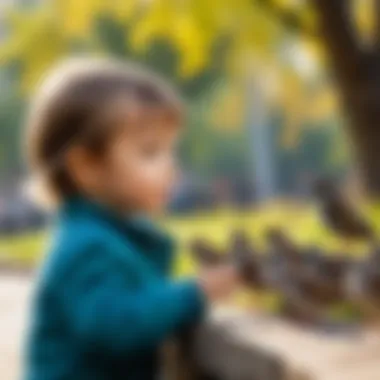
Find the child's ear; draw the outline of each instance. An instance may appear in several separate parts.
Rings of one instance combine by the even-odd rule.
[[[81,188],[88,188],[93,186],[96,174],[95,159],[91,153],[85,148],[81,146],[72,146],[68,151],[66,155],[66,164],[68,172],[77,187]]]

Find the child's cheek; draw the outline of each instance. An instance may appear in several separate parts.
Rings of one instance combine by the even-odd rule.
[[[141,188],[138,190],[142,197],[144,197],[143,201],[151,210],[157,211],[165,207],[168,200],[169,190],[169,184],[164,173],[160,173],[160,171],[155,171],[151,173],[144,173],[147,175],[142,180],[141,184]]]

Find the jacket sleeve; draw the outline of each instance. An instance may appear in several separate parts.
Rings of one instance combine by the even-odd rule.
[[[135,351],[154,347],[182,327],[197,321],[202,316],[205,306],[204,296],[196,281],[192,280],[187,280],[179,282],[163,282],[141,289],[133,289],[126,280],[126,276],[132,278],[135,273],[125,273],[124,267],[122,273],[118,264],[104,258],[107,253],[92,250],[86,261],[73,267],[73,273],[64,286],[64,301],[66,314],[75,338],[81,343],[116,351]]]

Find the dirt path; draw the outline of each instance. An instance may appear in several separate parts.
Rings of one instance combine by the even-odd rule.
[[[0,274],[0,374],[1,380],[17,380],[20,376],[20,353],[25,330],[27,311],[27,307],[31,289],[32,280],[30,276]]]
[[[256,319],[250,314],[239,317],[233,314],[230,317],[226,316],[218,318],[214,318],[213,327],[209,332],[219,334],[219,339],[228,333],[229,339],[223,339],[224,344],[234,343],[225,361],[222,355],[215,355],[216,368],[221,368],[226,363],[231,363],[232,357],[236,357],[236,342],[240,342],[245,347],[251,347],[251,355],[253,359],[261,346],[262,350],[259,356],[261,358],[268,353],[274,353],[289,369],[289,373],[298,373],[299,368],[306,369],[312,379],[333,380],[359,380],[380,380],[379,352],[380,344],[380,334],[369,332],[342,339],[331,339],[325,335],[318,335],[280,323],[274,323],[270,320]],[[0,273],[0,380],[19,380],[21,372],[21,365],[20,354],[26,326],[28,305],[32,287],[32,277],[25,275],[6,275]],[[214,341],[204,336],[202,346],[206,353],[205,357],[210,362],[210,352],[215,351],[213,346],[207,351],[207,344]]]

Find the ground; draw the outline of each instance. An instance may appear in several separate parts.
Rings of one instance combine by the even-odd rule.
[[[331,336],[297,328],[272,318],[262,318],[259,313],[256,318],[252,312],[236,315],[229,313],[224,313],[209,321],[214,320],[211,332],[218,332],[224,343],[233,345],[226,348],[229,360],[225,360],[218,354],[215,358],[217,368],[223,369],[223,363],[229,363],[231,358],[240,359],[240,355],[233,355],[236,349],[236,342],[240,342],[245,347],[249,347],[249,361],[261,368],[265,357],[271,362],[270,358],[273,354],[285,363],[286,371],[292,374],[301,372],[306,369],[311,374],[310,378],[317,380],[355,380],[359,379],[374,380],[380,379],[380,368],[378,358],[380,339],[378,332],[363,330],[360,334],[337,335]],[[31,294],[33,279],[30,275],[10,274],[0,274],[0,368],[1,380],[15,380],[20,378],[22,365],[21,358],[22,347],[27,319],[28,302]],[[207,344],[209,337],[204,333],[202,343],[198,347],[204,347],[205,356],[200,356],[210,361],[209,353],[214,350],[215,346],[209,351]],[[227,332],[230,339],[222,338]],[[302,377],[289,377],[298,379]],[[262,347],[263,351],[257,349]]]
[[[21,358],[20,354],[26,325],[27,307],[32,282],[30,276],[10,275],[0,274],[0,366],[0,372],[2,380],[15,380],[20,378]]]
[[[176,275],[184,275],[193,273],[196,269],[186,248],[189,241],[196,237],[204,237],[223,249],[227,246],[229,238],[229,232],[237,228],[242,228],[247,231],[252,240],[259,249],[263,246],[263,237],[268,227],[279,226],[300,244],[314,244],[326,249],[326,253],[333,253],[342,244],[319,222],[318,213],[313,208],[285,203],[276,203],[247,212],[231,212],[227,210],[222,210],[208,214],[197,214],[190,217],[176,217],[170,218],[163,223],[179,242],[179,257],[176,270]],[[0,273],[0,368],[1,380],[15,380],[19,378],[20,370],[20,349],[26,323],[27,309],[32,280],[30,276]],[[0,238],[0,269],[3,263],[8,264],[9,262],[28,267],[38,261],[48,244],[46,233],[37,232],[6,238]],[[380,229],[380,204],[376,207],[372,207],[369,216],[371,221]],[[364,254],[368,248],[361,244],[353,247],[353,253]],[[276,299],[271,297],[262,301],[269,304],[269,308],[273,308],[272,303],[276,304]],[[243,294],[241,300],[244,304],[247,301]],[[253,297],[249,295],[248,300],[250,305]]]

